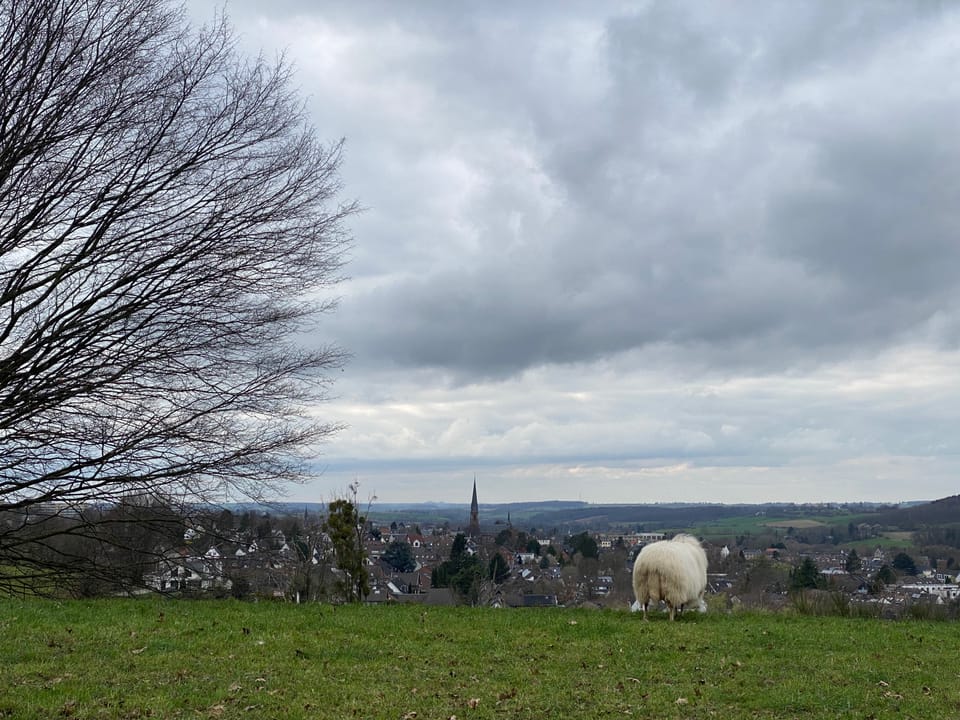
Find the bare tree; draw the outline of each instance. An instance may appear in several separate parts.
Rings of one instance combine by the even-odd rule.
[[[0,0],[0,569],[0,587],[34,587],[48,573],[92,572],[64,543],[63,533],[94,543],[110,542],[109,516],[88,508],[111,506],[132,495],[159,498],[167,506],[225,497],[259,498],[303,477],[309,451],[339,427],[308,417],[306,406],[325,398],[331,371],[345,360],[342,350],[303,342],[317,317],[334,306],[325,294],[338,281],[349,239],[342,223],[356,208],[338,201],[341,144],[322,145],[308,125],[285,63],[240,59],[225,19],[195,31],[161,0]]]

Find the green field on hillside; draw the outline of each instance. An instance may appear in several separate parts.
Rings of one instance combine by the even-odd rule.
[[[709,542],[726,542],[739,536],[754,537],[768,537],[782,539],[788,536],[788,530],[792,528],[797,535],[809,535],[816,538],[823,532],[828,532],[831,527],[845,528],[851,521],[855,524],[865,519],[863,515],[812,515],[805,517],[751,516],[745,515],[715,520],[695,525],[687,530]],[[881,534],[840,544],[845,547],[874,547],[900,548],[909,549],[915,546],[912,531],[898,532],[890,531]]]
[[[672,625],[659,613],[645,624],[637,614],[616,611],[495,609],[258,604],[217,601],[0,601],[0,718],[443,718],[582,718],[615,717],[670,718],[923,718],[960,716],[960,673],[955,662],[960,624],[753,614],[688,614]]]
[[[698,524],[689,530],[700,537],[710,540],[719,538],[726,539],[743,535],[761,536],[766,535],[785,535],[787,529],[791,527],[801,531],[812,528],[819,528],[828,527],[834,519],[830,517],[815,517],[803,518],[767,516],[736,516]]]

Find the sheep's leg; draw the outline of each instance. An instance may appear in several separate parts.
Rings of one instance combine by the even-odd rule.
[[[675,619],[675,608],[673,604],[674,603],[669,602],[667,603],[669,610],[669,617],[670,621],[674,621]]]
[[[648,622],[647,611],[649,600],[649,598],[645,598],[642,604],[643,617],[643,621]]]

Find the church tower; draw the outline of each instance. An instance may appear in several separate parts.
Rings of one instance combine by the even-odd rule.
[[[480,533],[479,519],[478,514],[478,505],[476,485],[476,478],[474,478],[473,490],[470,513],[469,534],[473,537],[478,537]]]

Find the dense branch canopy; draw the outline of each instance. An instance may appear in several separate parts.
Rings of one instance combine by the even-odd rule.
[[[238,58],[226,21],[195,31],[159,0],[0,0],[0,510],[9,520],[0,534],[0,565],[16,554],[18,526],[8,516],[43,504],[59,508],[113,502],[136,491],[193,501],[231,490],[251,498],[299,477],[301,453],[337,428],[305,417],[306,404],[322,399],[330,370],[343,362],[337,348],[307,349],[301,345],[310,321],[332,304],[318,298],[338,280],[348,239],[341,223],[355,208],[336,203],[341,144],[321,145],[307,124],[284,64]]]

